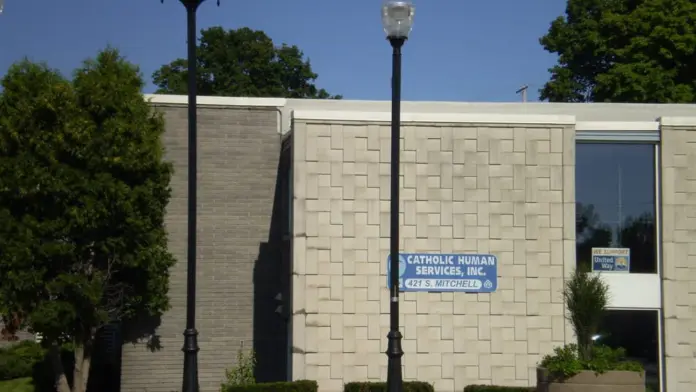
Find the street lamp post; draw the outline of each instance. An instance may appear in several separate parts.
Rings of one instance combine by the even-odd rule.
[[[197,207],[197,71],[197,39],[196,14],[198,7],[206,0],[180,0],[186,9],[187,17],[187,43],[188,53],[187,57],[188,71],[188,207],[187,274],[186,328],[184,332],[184,344],[182,350],[184,354],[184,360],[182,392],[199,392],[198,369],[198,332],[195,325],[196,317],[196,285]]]
[[[414,13],[414,6],[410,0],[385,0],[382,9],[382,21],[385,33],[393,49],[392,70],[392,103],[391,126],[391,171],[390,236],[390,330],[387,336],[388,340],[387,354],[388,360],[387,392],[401,392],[403,388],[403,380],[401,358],[404,353],[401,345],[402,335],[399,331],[399,198],[400,176],[400,136],[401,72],[401,48],[407,39],[412,28]]]

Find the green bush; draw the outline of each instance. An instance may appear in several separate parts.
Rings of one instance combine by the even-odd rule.
[[[565,285],[563,292],[563,297],[568,313],[568,318],[577,337],[577,350],[581,359],[585,361],[590,360],[593,353],[593,336],[597,334],[599,327],[604,316],[609,299],[609,286],[600,275],[594,275],[586,271],[575,270]]]
[[[260,383],[241,385],[224,385],[222,388],[222,392],[318,392],[318,386],[316,381],[306,380],[296,380],[298,381],[284,382]]]
[[[387,386],[385,382],[351,382],[344,385],[344,392],[387,392]],[[414,381],[403,381],[403,392],[434,392],[434,388],[432,384],[426,382]]]
[[[470,385],[464,388],[464,392],[531,392],[536,391],[536,387],[525,387],[505,386],[483,385]]]
[[[255,377],[256,358],[254,350],[252,350],[245,352],[242,347],[238,352],[236,365],[234,368],[230,369],[225,372],[225,380],[221,386],[221,390],[222,392],[226,391],[229,386],[243,386],[257,383],[256,382]]]
[[[9,380],[18,378],[31,377],[35,365],[44,359],[45,352],[37,342],[27,340],[0,349],[0,380]]]
[[[613,370],[642,372],[644,370],[642,365],[638,362],[626,360],[625,351],[623,348],[615,349],[605,346],[592,346],[589,359],[582,359],[579,348],[576,344],[569,344],[562,347],[556,347],[553,354],[546,355],[541,361],[540,366],[546,369],[552,379],[565,379],[573,376],[582,371],[586,370],[593,371],[600,374]]]

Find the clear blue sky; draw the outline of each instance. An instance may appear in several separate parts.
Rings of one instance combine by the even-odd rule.
[[[530,100],[537,100],[537,91],[548,78],[548,69],[555,61],[555,56],[544,52],[537,39],[546,32],[550,22],[564,11],[565,0],[421,0],[416,2],[416,19],[411,38],[404,48],[403,95],[405,100],[466,101],[517,101],[516,89],[524,84],[530,85]],[[44,61],[68,74],[83,60],[109,44],[118,48],[133,62],[138,64],[149,82],[152,72],[161,65],[186,54],[185,29],[185,10],[178,0],[128,0],[5,0],[5,11],[0,17],[0,71],[3,75],[10,64],[26,56],[33,60]],[[218,8],[215,0],[207,0],[199,10],[198,28],[222,25],[227,28],[247,27],[264,30],[276,43],[297,44],[311,60],[314,69],[319,75],[318,85],[349,99],[389,99],[391,49],[384,38],[379,13],[381,0],[223,0]],[[154,91],[150,83],[145,92]]]

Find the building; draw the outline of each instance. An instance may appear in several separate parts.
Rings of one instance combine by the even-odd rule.
[[[573,341],[573,333],[565,319],[561,291],[564,282],[578,262],[590,262],[592,248],[630,248],[629,272],[604,274],[611,288],[611,309],[600,337],[608,344],[626,347],[630,355],[644,362],[656,391],[683,392],[696,388],[696,105],[405,102],[402,107],[401,248],[404,253],[453,254],[491,254],[497,258],[497,287],[493,293],[407,292],[401,295],[404,378],[434,382],[437,391],[461,391],[467,384],[534,385],[536,363],[555,346]],[[385,380],[388,313],[386,275],[389,246],[389,102],[334,101],[200,97],[199,102],[200,210],[199,292],[200,374],[202,391],[215,392],[242,345],[257,349],[259,379],[316,379],[322,392],[338,392],[346,381]],[[168,221],[172,250],[182,261],[172,272],[172,307],[148,341],[123,345],[122,391],[168,392],[180,389],[185,305],[186,189],[186,97],[150,96],[153,105],[164,112],[167,123],[166,146],[176,169]],[[162,346],[157,352],[145,349],[153,340]]]

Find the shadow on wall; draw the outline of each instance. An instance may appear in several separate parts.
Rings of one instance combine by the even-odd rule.
[[[290,219],[290,169],[291,163],[290,148],[290,140],[283,141],[276,177],[276,182],[268,241],[260,244],[253,275],[254,293],[253,339],[257,362],[255,373],[257,382],[285,381],[290,379],[288,368],[289,325],[291,312],[291,239],[289,235]]]

